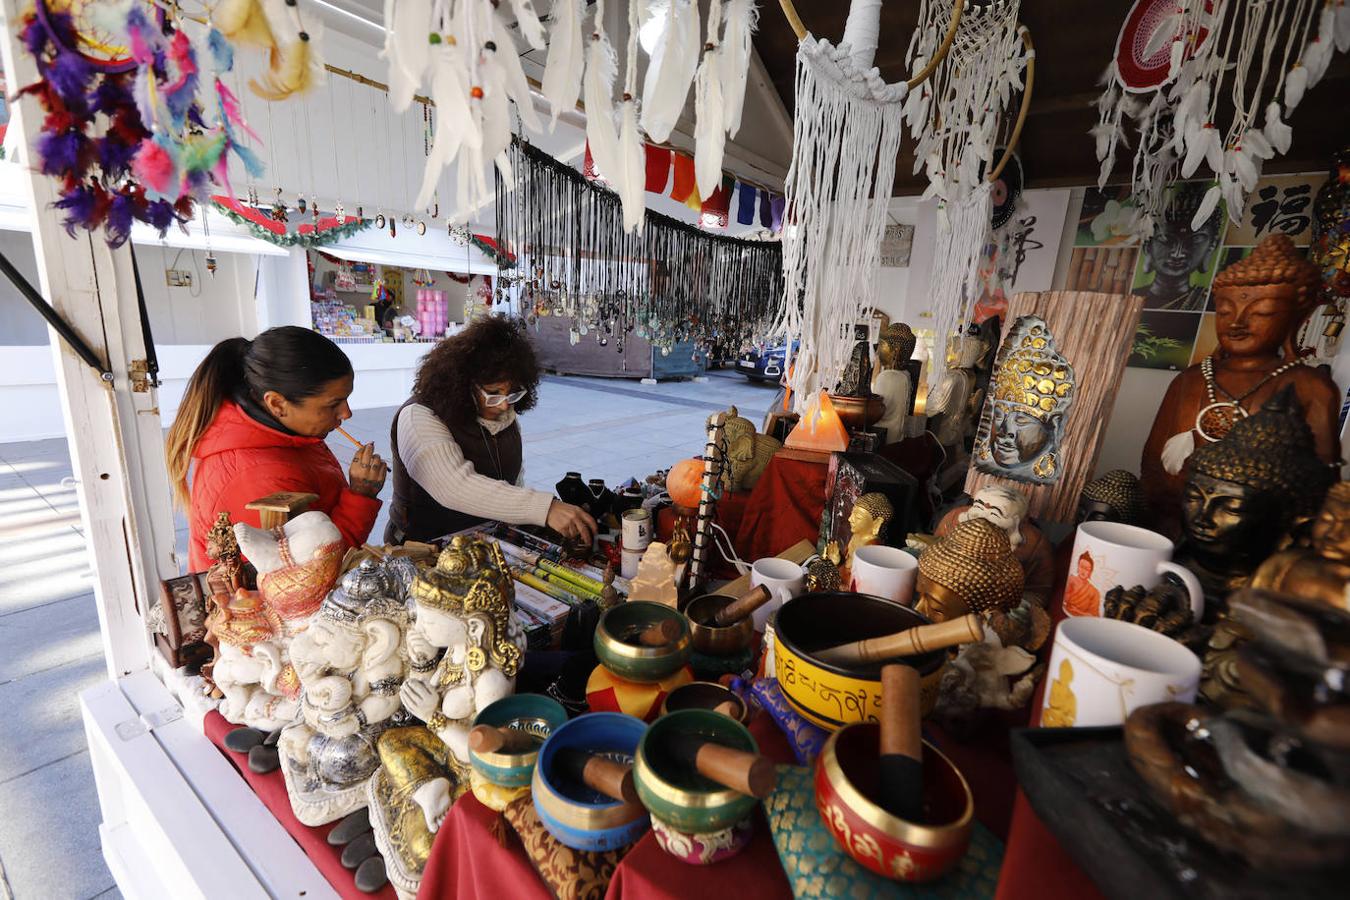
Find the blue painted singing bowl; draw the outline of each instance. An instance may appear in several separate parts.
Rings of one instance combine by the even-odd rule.
[[[631,763],[647,726],[640,719],[619,713],[602,712],[582,715],[558,727],[541,748],[532,781],[532,796],[538,814],[545,827],[554,838],[569,848],[586,851],[605,851],[628,846],[649,827],[647,809],[639,802],[624,803],[598,793],[556,766],[557,751],[562,748],[576,748]]]
[[[554,730],[567,721],[567,713],[559,703],[546,696],[538,694],[515,694],[498,700],[483,709],[473,720],[473,726],[485,725],[522,730],[538,739],[534,749],[523,753],[508,753],[502,752],[480,753],[470,750],[470,760],[473,767],[487,782],[504,787],[526,787],[530,785],[540,748]]]

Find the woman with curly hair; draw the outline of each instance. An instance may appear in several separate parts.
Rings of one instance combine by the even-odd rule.
[[[520,322],[494,315],[479,320],[433,347],[419,366],[411,398],[397,411],[390,434],[393,450],[393,497],[385,542],[426,541],[471,527],[487,518],[513,524],[545,525],[569,538],[592,541],[597,523],[582,509],[562,502],[548,493],[524,488],[522,439],[516,415],[535,406],[540,375],[536,357]]]

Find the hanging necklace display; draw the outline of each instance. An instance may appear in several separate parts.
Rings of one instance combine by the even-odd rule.
[[[930,286],[934,330],[940,343],[950,334],[964,335],[979,293],[980,260],[992,228],[994,186],[1015,146],[1017,134],[1010,136],[1003,156],[995,163],[999,129],[1016,91],[1023,89],[1023,71],[1029,72],[1021,104],[1025,110],[1030,98],[1030,65],[1034,56],[1028,31],[1018,25],[1019,0],[995,0],[968,6],[957,27],[948,54],[921,90],[911,93],[904,107],[915,142],[916,173],[922,166],[930,182],[924,196],[938,199],[937,225]],[[920,8],[920,25],[907,57],[911,68],[923,67],[943,41],[946,22],[945,0],[924,0]],[[935,387],[943,372],[932,366],[929,382]]]
[[[515,258],[517,275],[500,265],[497,279],[516,282],[526,320],[551,315],[569,319],[572,340],[587,338],[622,351],[625,334],[636,333],[666,355],[677,342],[691,340],[704,347],[716,340],[730,347],[765,333],[782,294],[782,248],[777,242],[744,240],[714,235],[668,217],[648,212],[643,230],[634,233],[625,227],[622,201],[614,192],[589,182],[582,173],[524,141],[514,142],[507,159],[519,185],[512,192],[499,180],[495,209],[500,259]]]
[[[1165,208],[1167,186],[1178,177],[1192,178],[1204,164],[1216,180],[1195,212],[1192,228],[1199,229],[1223,200],[1231,221],[1239,222],[1266,161],[1289,150],[1293,132],[1284,120],[1326,73],[1333,51],[1350,51],[1350,7],[1341,0],[1270,0],[1258,3],[1223,3],[1218,0],[1137,0],[1125,20],[1107,76],[1108,86],[1098,100],[1099,124],[1092,129],[1101,166],[1099,185],[1105,184],[1113,169],[1118,148],[1133,141],[1136,148],[1131,169],[1131,187],[1138,209],[1135,232],[1147,238]],[[1225,128],[1219,118],[1220,111],[1233,116]]]
[[[799,413],[813,413],[821,390],[833,388],[853,352],[852,329],[866,307],[875,305],[875,280],[895,166],[904,132],[903,98],[931,74],[931,68],[908,82],[886,85],[873,65],[880,29],[880,0],[851,1],[843,39],[838,47],[807,32],[790,0],[782,0],[782,7],[797,36],[793,161],[785,185],[787,217],[783,233],[784,295],[774,334],[801,340],[795,359],[789,359],[789,384]],[[962,0],[954,0],[952,15],[954,24],[960,20]],[[939,60],[946,51],[945,42],[934,54]]]

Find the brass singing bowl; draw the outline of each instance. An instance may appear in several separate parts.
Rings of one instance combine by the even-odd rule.
[[[849,431],[865,430],[880,420],[885,411],[884,401],[879,395],[870,394],[866,397],[857,397],[838,395],[830,393],[830,400],[841,421]]]
[[[727,828],[744,819],[758,802],[756,798],[742,794],[705,777],[669,750],[668,737],[675,734],[709,739],[741,751],[757,753],[759,748],[750,732],[739,722],[709,710],[688,709],[665,715],[649,726],[639,743],[634,762],[634,783],[641,801],[654,817],[679,830],[702,834]]]
[[[942,671],[946,663],[946,652],[941,650],[876,663],[853,665],[822,662],[813,656],[815,651],[845,643],[881,636],[931,623],[925,616],[902,604],[875,596],[844,592],[806,593],[787,602],[778,610],[775,626],[775,666],[780,687],[791,706],[811,722],[831,731],[854,722],[880,722],[881,700],[880,670],[884,663],[901,662],[914,668],[920,673],[920,707],[925,717],[935,708]]]
[[[630,601],[613,606],[601,616],[594,635],[593,646],[599,660],[612,674],[629,681],[644,683],[658,682],[677,672],[688,662],[691,645],[688,619],[674,608],[658,603],[643,601]],[[658,647],[640,646],[624,638],[645,628],[669,619],[677,622],[682,632],[674,642]]]
[[[737,599],[728,595],[707,594],[693,598],[684,609],[690,624],[691,639],[694,649],[702,654],[720,657],[737,655],[753,644],[756,635],[753,616],[748,616],[731,626],[718,626],[713,623],[714,616]]]
[[[750,709],[743,699],[733,691],[717,683],[704,681],[695,681],[676,688],[667,695],[662,705],[662,715],[687,709],[697,709],[712,710],[723,702],[732,702],[736,708],[736,713],[730,717],[746,725],[749,718]]]

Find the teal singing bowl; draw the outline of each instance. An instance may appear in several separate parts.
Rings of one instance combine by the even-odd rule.
[[[616,676],[629,681],[643,683],[659,682],[678,671],[688,663],[691,651],[691,638],[688,619],[674,608],[658,603],[643,601],[630,601],[613,606],[601,616],[594,635],[594,650],[601,663]],[[677,622],[681,633],[675,641],[660,647],[639,646],[635,636],[646,628],[667,620]]]
[[[710,739],[729,747],[751,753],[758,753],[757,744],[746,727],[726,716],[709,710],[687,709],[664,715],[650,726],[639,744],[634,769],[634,782],[640,799],[654,817],[680,831],[703,834],[729,828],[746,818],[758,802],[756,798],[737,792],[703,776],[687,761],[672,753],[669,738],[676,734]]]
[[[484,725],[521,730],[537,739],[532,749],[525,752],[511,753],[502,752],[480,753],[470,750],[471,765],[485,779],[492,784],[512,788],[530,786],[540,748],[554,730],[567,721],[567,713],[559,703],[549,697],[538,694],[516,694],[495,701],[480,712],[473,721],[473,726]]]
[[[587,851],[605,851],[628,846],[649,827],[647,809],[639,802],[622,802],[598,793],[570,774],[564,766],[557,765],[558,750],[565,748],[574,748],[603,755],[630,764],[647,725],[635,717],[613,712],[601,712],[582,715],[567,722],[555,730],[540,750],[532,781],[533,802],[541,821],[552,836],[569,848]]]

